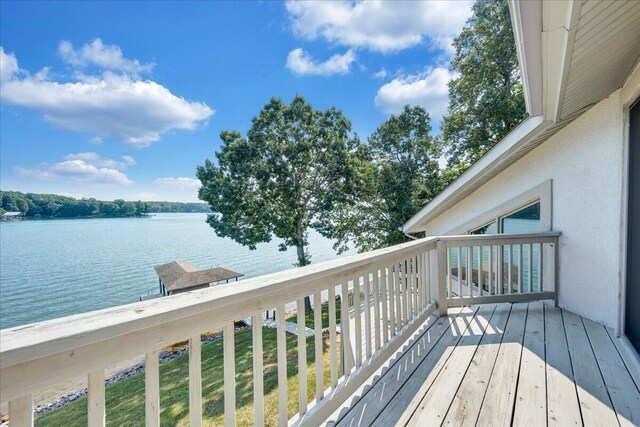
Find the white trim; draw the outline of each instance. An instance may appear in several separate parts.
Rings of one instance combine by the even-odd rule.
[[[543,87],[542,76],[543,72],[542,61],[542,13],[542,0],[531,0],[524,2],[509,0],[509,4],[512,26],[514,34],[522,79],[522,83],[527,113],[532,116],[542,115]]]
[[[416,214],[404,224],[402,231],[407,234],[422,231],[425,224],[457,202],[450,203],[453,199],[471,185],[478,182],[484,182],[493,176],[493,171],[504,163],[512,155],[547,129],[552,123],[543,120],[541,116],[529,117],[522,122],[474,164],[468,168],[465,172],[427,204]]]
[[[622,136],[623,140],[621,156],[622,165],[620,205],[619,232],[621,236],[619,246],[620,260],[618,274],[618,318],[615,327],[615,332],[616,336],[620,336],[624,334],[624,330],[626,309],[627,263],[627,238],[628,228],[627,224],[628,218],[628,196],[630,135],[629,134],[630,121],[629,117],[630,109],[636,102],[640,102],[640,61],[632,71],[625,81],[624,85],[621,90],[622,112],[623,116],[622,125]]]
[[[571,55],[581,8],[581,2],[573,1],[544,1],[543,6],[543,31],[541,35],[542,41],[543,73],[543,113],[545,120],[559,121],[564,93],[571,61]]]

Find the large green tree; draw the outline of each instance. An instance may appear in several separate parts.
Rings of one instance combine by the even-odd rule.
[[[439,146],[431,135],[432,129],[428,112],[423,108],[406,106],[400,114],[391,116],[368,138],[367,154],[358,158],[358,172],[354,180],[356,199],[351,203],[338,205],[326,222],[327,229],[331,231],[331,236],[337,240],[336,247],[341,251],[347,249],[352,242],[361,252],[400,243],[408,240],[401,230],[402,225],[440,190],[439,168],[437,160],[441,154]]]
[[[218,236],[230,238],[254,250],[257,244],[270,241],[274,236],[281,240],[279,247],[282,252],[293,246],[297,251],[297,266],[309,265],[308,234],[310,229],[316,229],[328,236],[325,219],[337,204],[345,204],[354,197],[352,191],[354,154],[360,144],[351,131],[351,124],[339,110],[332,108],[325,111],[316,110],[301,97],[297,95],[289,105],[273,97],[253,119],[246,138],[237,131],[223,131],[220,136],[222,143],[220,151],[216,152],[217,164],[207,160],[195,172],[202,184],[198,198],[209,203],[212,212],[206,220]],[[308,313],[310,309],[308,298],[305,307]]]
[[[473,14],[460,35],[454,40],[455,54],[450,67],[459,75],[449,82],[449,103],[448,112],[443,119],[442,130],[442,139],[447,148],[449,165],[452,169],[445,174],[450,182],[469,165],[474,162],[503,137],[525,117],[525,106],[521,83],[516,50],[507,0],[478,0],[473,7]]]

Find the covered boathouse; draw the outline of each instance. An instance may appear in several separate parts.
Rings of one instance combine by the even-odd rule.
[[[160,294],[165,296],[208,287],[212,284],[218,283],[224,281],[228,283],[231,278],[236,280],[244,275],[243,274],[230,269],[218,267],[202,270],[200,270],[191,263],[183,261],[174,261],[169,263],[156,266],[154,268],[159,278]]]

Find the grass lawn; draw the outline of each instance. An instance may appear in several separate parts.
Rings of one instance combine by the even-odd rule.
[[[322,329],[329,327],[329,313],[328,302],[323,304],[322,305]],[[311,328],[315,328],[315,322],[313,313],[312,313],[305,316],[305,327]],[[336,302],[336,323],[339,324],[341,317],[341,306],[339,298]],[[286,320],[293,323],[297,323],[297,316],[295,313]]]
[[[188,426],[188,355],[184,355],[160,366],[161,426]],[[108,426],[144,426],[144,373],[127,378],[106,388],[106,421]],[[223,357],[222,340],[202,346],[203,414],[203,425],[210,426],[224,425],[223,375]],[[253,425],[253,396],[252,333],[249,328],[235,334],[236,372],[236,391],[237,423],[240,427]],[[276,329],[263,328],[265,415],[265,425],[272,426],[278,424],[278,402]],[[56,410],[36,417],[35,426],[87,426],[87,401],[85,397]],[[298,412],[298,382],[297,337],[287,333],[287,355],[289,418]],[[315,384],[315,364],[313,336],[307,339],[307,354],[308,402],[314,398]],[[328,336],[324,336],[324,383],[326,388],[330,382]]]

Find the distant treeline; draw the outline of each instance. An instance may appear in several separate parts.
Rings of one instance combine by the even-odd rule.
[[[71,197],[49,194],[24,193],[12,191],[0,191],[0,214],[7,212],[22,212],[26,217],[63,218],[86,217],[128,217],[145,216],[153,212],[211,212],[205,203],[151,202],[135,201],[127,201],[120,199],[109,201],[102,201],[92,198],[75,199]]]

